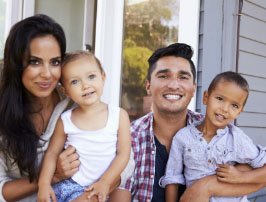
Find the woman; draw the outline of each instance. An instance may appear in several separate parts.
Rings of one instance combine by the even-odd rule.
[[[56,89],[61,73],[61,61],[65,53],[66,47],[65,35],[62,27],[49,17],[44,15],[37,15],[25,19],[19,22],[12,27],[6,42],[4,52],[4,64],[0,84],[0,112],[1,116],[0,127],[0,190],[1,188],[0,201],[36,201],[37,180],[40,163],[54,129],[55,124],[60,114],[68,106],[68,100],[61,100],[60,96]],[[58,162],[58,169],[65,178],[69,177],[77,170],[79,162],[72,147],[62,153],[60,159],[66,159]],[[57,182],[59,178],[55,176],[52,182]]]

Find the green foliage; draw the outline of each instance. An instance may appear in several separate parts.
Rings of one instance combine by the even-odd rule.
[[[163,46],[167,45],[169,39],[168,38],[172,35],[171,41],[177,41],[177,35],[172,34],[172,32],[177,33],[177,28],[170,27],[166,24],[172,19],[173,13],[172,15],[173,10],[175,12],[178,8],[176,0],[151,0],[125,7],[125,40],[129,39],[134,41],[137,46],[149,48],[151,50],[155,50]]]
[[[136,94],[140,96],[144,96],[145,94],[144,84],[148,67],[147,59],[149,58],[152,53],[152,51],[145,47],[133,46],[129,47],[125,47],[123,56],[124,62],[122,81],[123,88],[128,92],[134,91]],[[129,40],[126,41],[129,42]]]
[[[142,111],[143,99],[142,99],[146,94],[145,86],[144,85],[148,68],[148,59],[154,50],[161,47],[177,41],[177,27],[170,26],[172,18],[174,12],[178,11],[177,0],[147,0],[140,3],[131,3],[135,1],[126,0],[125,5],[125,24],[123,61],[122,86],[122,106],[129,111],[132,118],[135,114]]]
[[[130,114],[132,118],[136,112],[142,112],[142,98],[146,95],[145,84],[146,75],[148,67],[147,61],[152,53],[152,51],[145,47],[140,47],[135,45],[133,41],[128,39],[124,42],[124,46],[123,59],[124,63],[122,77],[122,106],[134,114]]]

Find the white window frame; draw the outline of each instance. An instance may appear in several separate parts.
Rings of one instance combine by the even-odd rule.
[[[188,0],[190,1],[184,0],[180,0],[180,4],[179,23],[179,34],[178,38],[179,42],[184,43],[191,45],[194,51],[194,56],[193,54],[192,61],[194,62],[197,72],[198,56],[198,51],[199,31],[199,27],[200,7],[200,0]],[[188,107],[190,109],[194,111],[195,111],[196,107],[196,91]]]
[[[7,0],[6,3],[7,3],[6,12],[6,19],[5,32],[5,36],[6,38],[12,26],[17,22],[27,17],[34,15],[35,1],[36,0]]]
[[[124,11],[124,0],[109,1],[103,0],[98,0],[97,9],[96,34],[95,51],[96,56],[101,60],[107,76],[103,97],[103,101],[117,105],[119,105],[121,86],[122,51],[123,33]],[[186,43],[190,44],[194,50],[193,62],[197,65],[198,48],[199,24],[200,0],[180,0],[180,11],[179,18],[180,16],[179,27],[179,42]],[[190,109],[195,110],[196,93],[189,106]]]
[[[6,39],[12,26],[17,22],[22,19],[22,13],[23,1],[19,0],[7,0],[6,3],[6,15],[5,32],[5,37]]]
[[[121,68],[122,64],[122,52],[123,32],[124,4],[124,0],[117,0],[113,1],[107,0],[98,0],[97,3],[96,31],[95,36],[95,54],[100,60],[106,73],[106,78],[104,92],[102,98],[102,100],[108,103],[119,106],[120,94]]]
[[[34,15],[35,7],[35,0],[23,0],[23,16],[22,14],[23,19],[24,19],[33,15]]]

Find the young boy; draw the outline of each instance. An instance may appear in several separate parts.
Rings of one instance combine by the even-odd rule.
[[[162,187],[166,187],[166,202],[177,201],[178,193],[178,184],[185,184],[189,186],[197,180],[206,176],[216,174],[221,181],[226,182],[227,179],[234,177],[236,183],[240,183],[241,181],[236,172],[229,172],[230,166],[238,163],[248,164],[254,168],[262,167],[266,162],[266,152],[259,147],[253,144],[252,140],[237,127],[232,124],[232,123],[242,111],[248,97],[249,91],[249,87],[247,82],[240,74],[233,72],[223,72],[215,77],[211,83],[207,91],[204,91],[203,102],[206,106],[206,115],[204,120],[193,125],[188,126],[180,130],[173,139],[169,159],[167,165],[165,176],[160,179],[160,183]],[[226,202],[231,201],[248,201],[246,196],[236,197],[211,197],[210,202],[222,201]],[[219,168],[219,172],[215,171]]]

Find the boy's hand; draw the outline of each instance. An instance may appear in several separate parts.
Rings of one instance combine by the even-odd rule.
[[[51,186],[40,186],[38,191],[37,200],[39,202],[55,202],[57,201],[56,198],[55,194]]]
[[[220,164],[216,170],[217,179],[222,182],[229,183],[244,183],[243,180],[243,172],[239,171],[235,166],[226,164]]]
[[[101,202],[105,202],[109,193],[110,188],[110,184],[108,184],[105,180],[101,179],[95,183],[85,190],[85,191],[89,191],[90,192],[88,196],[90,198],[95,195],[99,196],[98,197],[98,201]]]

